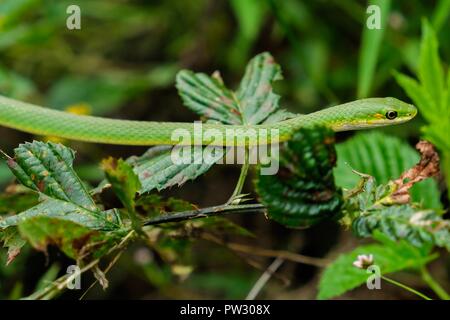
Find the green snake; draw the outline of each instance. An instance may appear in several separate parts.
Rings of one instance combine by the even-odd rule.
[[[202,123],[202,132],[213,130],[223,135],[223,139],[212,141],[210,137],[198,133],[194,128],[195,123],[163,122],[123,120],[73,114],[37,106],[0,96],[0,125],[33,134],[58,137],[73,140],[97,143],[146,146],[151,145],[165,145],[188,144],[192,143],[204,145],[235,146],[241,144],[232,137],[227,139],[230,135],[247,130],[255,129],[257,138],[261,129],[266,129],[269,133],[269,139],[273,128],[277,131],[279,142],[287,141],[298,128],[319,125],[327,126],[336,131],[355,130],[402,123],[411,119],[418,113],[414,106],[393,98],[371,98],[354,101],[338,105],[305,115],[298,115],[289,119],[270,124],[250,125],[228,125],[212,123]],[[193,140],[187,143],[174,140],[172,134],[176,129],[181,129],[192,135]],[[253,144],[246,139],[243,144],[248,145]],[[254,144],[261,144],[257,140]]]

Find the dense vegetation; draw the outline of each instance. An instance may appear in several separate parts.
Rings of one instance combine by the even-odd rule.
[[[172,164],[169,147],[124,147],[76,142],[53,137],[33,136],[0,127],[2,162],[0,166],[0,241],[4,248],[0,253],[0,299],[96,298],[290,298],[294,299],[367,298],[407,299],[418,298],[449,299],[449,276],[450,224],[448,217],[450,186],[450,73],[447,68],[450,46],[444,30],[449,29],[449,1],[418,2],[368,1],[382,8],[382,29],[375,32],[366,27],[366,1],[233,0],[229,1],[134,1],[78,0],[82,15],[82,30],[67,30],[66,23],[68,1],[6,0],[0,3],[0,95],[74,113],[153,121],[215,121],[223,123],[269,123],[359,98],[392,96],[416,104],[420,115],[406,124],[361,132],[335,133],[323,126],[299,130],[281,149],[278,175],[259,175],[259,166],[241,165]],[[254,108],[240,120],[226,101],[217,102],[207,94],[209,84],[223,96],[236,97]],[[368,290],[365,284],[374,265],[381,271],[382,290]],[[81,269],[81,290],[66,290],[75,279],[66,270],[76,263]],[[253,82],[267,89],[249,97],[239,93]],[[257,280],[268,266],[274,272],[268,284]],[[270,101],[271,117],[265,116],[264,101]],[[200,95],[206,98],[200,101],[189,98]]]

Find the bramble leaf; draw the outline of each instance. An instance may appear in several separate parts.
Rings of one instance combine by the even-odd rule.
[[[172,151],[172,147],[163,146],[150,149],[140,157],[132,157],[127,160],[134,167],[134,171],[139,178],[142,187],[139,193],[145,193],[155,189],[159,191],[175,185],[180,186],[189,180],[193,180],[208,170],[213,164],[204,162],[202,158],[204,147],[196,147],[200,152],[191,151],[191,159],[190,163],[184,164],[175,164],[172,160],[171,155]],[[222,148],[215,148],[219,152],[223,150]]]
[[[272,123],[291,118],[293,114],[279,108],[279,101],[280,97],[273,92],[272,87],[273,82],[282,78],[280,68],[269,53],[260,53],[249,62],[237,93],[227,89],[218,73],[214,73],[211,77],[206,74],[183,70],[178,73],[176,86],[185,106],[197,113],[208,122],[219,122],[225,124],[253,124]],[[184,164],[174,164],[171,158],[172,147],[156,147],[149,149],[142,157],[134,157],[128,160],[134,167],[134,171],[139,177],[142,187],[140,193],[148,192],[154,189],[161,190],[176,185],[181,185],[188,180],[192,180],[209,170],[214,163],[204,161],[202,157],[205,148],[199,147],[191,147],[197,149],[191,151],[191,162]],[[221,155],[225,154],[226,148],[218,147],[213,150],[217,156],[217,161],[221,159]]]
[[[187,107],[201,116],[207,119],[215,120],[225,124],[241,124],[241,114],[239,110],[239,106],[233,92],[224,85],[223,81],[218,73],[213,74],[211,77],[203,73],[195,73],[189,70],[182,70],[177,74],[176,81],[176,86],[184,104]]]
[[[4,154],[10,169],[21,183],[31,189],[53,198],[73,203],[87,210],[96,210],[96,206],[85,187],[80,180],[73,169],[73,163],[75,156],[75,152],[69,148],[63,146],[63,145],[50,142],[47,143],[36,141],[35,142],[22,144],[14,150],[15,155],[14,159]]]
[[[362,214],[353,221],[352,228],[355,234],[362,237],[370,237],[376,229],[378,230],[393,240],[397,240],[404,239],[414,246],[419,247],[425,247],[435,245],[445,248],[450,251],[450,221],[444,219],[433,210],[419,210],[408,205],[387,207],[380,210],[370,211]]]
[[[306,227],[317,223],[338,213],[343,203],[341,191],[335,187],[333,173],[336,157],[334,146],[334,133],[328,128],[315,127],[310,129],[303,128],[296,132],[280,152],[280,169],[276,175],[260,175],[255,184],[262,203],[268,207],[268,217],[288,227]]]
[[[36,142],[23,144],[16,148],[14,159],[2,152],[10,169],[22,184],[38,193],[41,203],[16,215],[10,216],[0,220],[0,228],[5,228],[16,225],[26,219],[38,216],[47,216],[64,220],[69,220],[93,229],[110,230],[119,227],[120,219],[114,210],[104,212],[97,208],[89,193],[73,169],[74,151],[60,144]]]
[[[80,258],[84,258],[87,253],[93,252],[94,257],[97,258],[104,254],[105,252],[117,239],[113,233],[101,232],[93,230],[71,221],[65,221],[46,216],[39,216],[31,218],[19,223],[18,228],[21,235],[24,238],[36,249],[45,252],[49,245],[55,245],[69,257],[75,259]]]

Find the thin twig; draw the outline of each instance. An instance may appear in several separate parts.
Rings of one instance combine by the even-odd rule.
[[[171,222],[176,222],[212,216],[228,214],[259,213],[265,213],[266,208],[261,204],[247,204],[245,205],[224,205],[209,207],[201,209],[188,211],[180,212],[167,213],[157,217],[145,221],[143,225],[145,226]]]
[[[27,299],[34,299],[34,300],[46,298],[51,298],[55,296],[59,292],[66,288],[68,284],[72,281],[79,275],[80,275],[96,266],[100,262],[100,258],[97,258],[82,268],[79,273],[75,273],[70,275],[66,275],[62,276],[54,281],[53,283],[46,287],[44,289],[29,296]],[[117,250],[123,250],[129,240],[133,238],[134,234],[134,231],[130,231],[121,241],[121,242],[110,249],[105,255],[108,255]]]
[[[306,256],[288,251],[267,249],[236,243],[227,242],[223,241],[217,237],[210,234],[202,234],[203,239],[216,243],[220,245],[225,246],[234,251],[240,252],[252,255],[267,257],[282,258],[289,261],[310,265],[318,267],[325,267],[331,262],[325,259]]]
[[[118,253],[112,260],[107,267],[103,272],[106,275],[110,270],[116,263],[124,252],[123,250],[122,250],[118,252]],[[100,280],[96,279],[81,296],[78,300],[82,300],[86,295],[99,281]]]
[[[283,258],[277,257],[270,265],[266,270],[256,282],[250,291],[245,299],[246,300],[254,300],[258,295],[272,276],[284,262],[285,261]]]

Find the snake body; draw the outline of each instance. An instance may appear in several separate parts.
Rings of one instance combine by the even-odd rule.
[[[252,143],[251,139],[243,141],[231,135],[241,134],[252,130],[258,139],[262,128],[269,133],[268,139],[276,131],[280,142],[288,140],[297,129],[308,126],[321,125],[327,126],[336,131],[354,130],[396,124],[408,121],[416,115],[417,111],[415,107],[394,98],[373,98],[358,100],[335,106],[305,115],[299,115],[290,119],[271,124],[249,125],[229,125],[202,123],[202,133],[210,131],[221,134],[223,138],[212,141],[211,138],[197,132],[193,123],[140,121],[111,119],[99,117],[78,115],[41,107],[0,96],[0,125],[33,134],[60,137],[65,139],[99,143],[123,145],[158,145],[193,144],[227,146],[245,144],[261,144],[256,140]],[[174,130],[182,130],[193,138],[189,142],[173,139]]]

